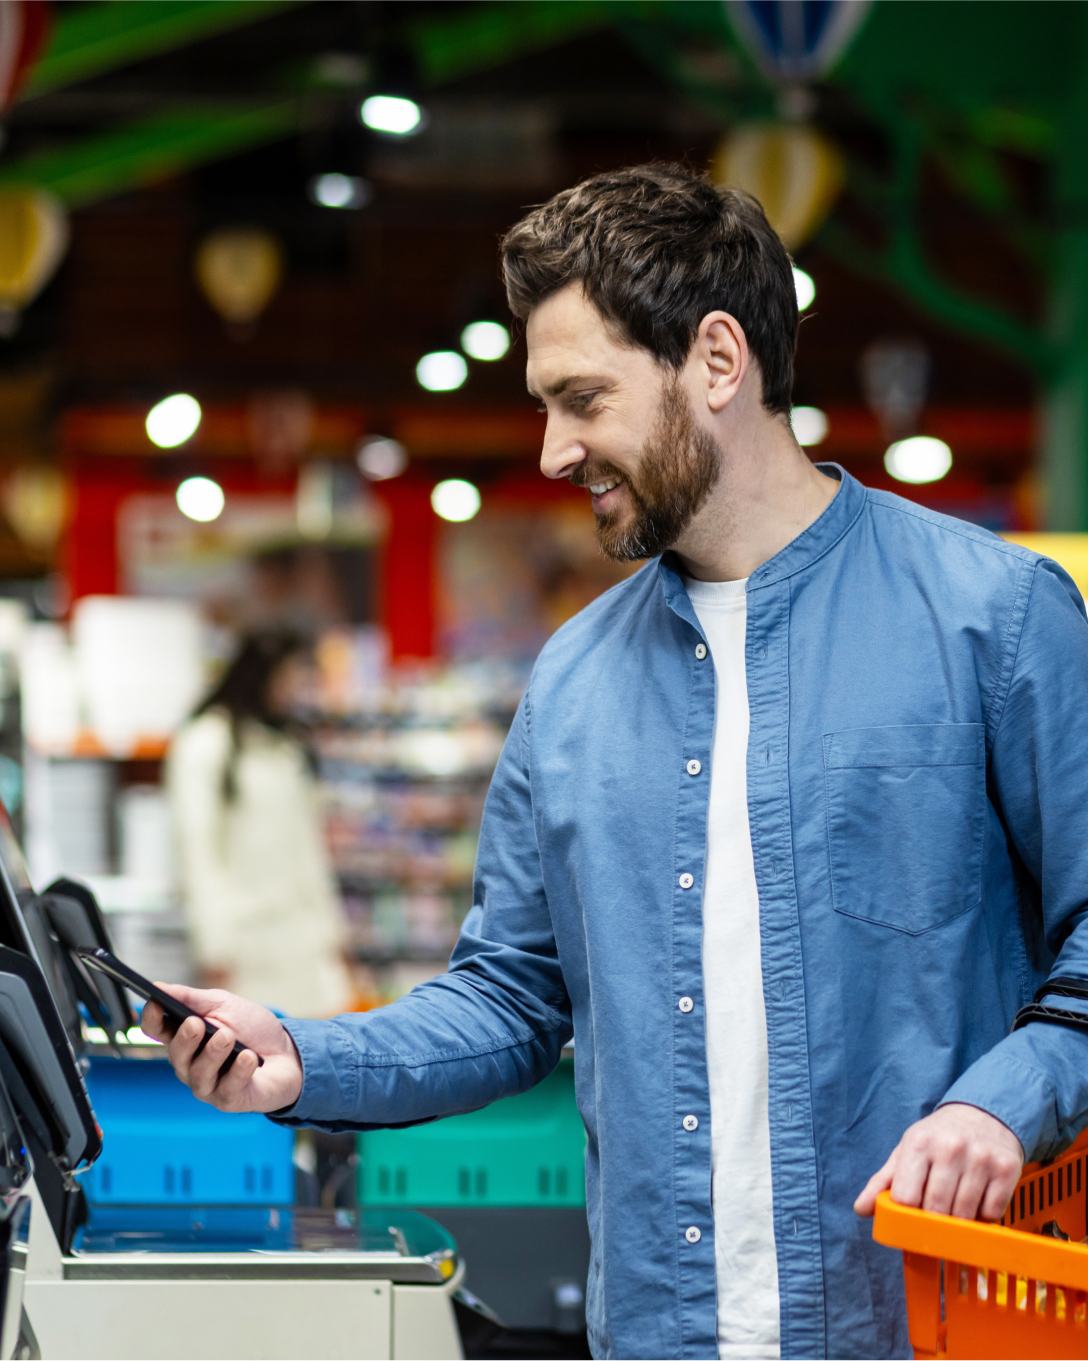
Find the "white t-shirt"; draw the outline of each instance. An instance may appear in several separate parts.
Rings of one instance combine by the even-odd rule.
[[[714,660],[716,681],[716,721],[711,762],[703,916],[703,961],[706,1039],[711,1113],[712,1181],[717,1289],[717,1332],[720,1358],[777,1358],[780,1354],[779,1288],[773,1224],[768,1095],[768,1041],[762,981],[758,898],[747,807],[747,757],[749,714],[745,669],[746,581],[704,582],[689,580],[685,584]]]

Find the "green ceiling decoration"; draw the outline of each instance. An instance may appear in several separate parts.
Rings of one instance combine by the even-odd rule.
[[[41,153],[0,168],[0,185],[35,184],[50,190],[70,208],[77,208],[170,176],[192,165],[224,158],[241,151],[289,135],[300,127],[300,101],[286,100],[259,107],[232,108],[219,106],[185,107],[76,144]]]
[[[230,29],[256,22],[279,10],[295,7],[302,0],[100,0],[67,8],[55,22],[45,49],[20,97],[25,100],[91,78]]]
[[[523,55],[549,47],[613,23],[619,10],[631,7],[620,0],[522,0],[496,0],[453,13],[449,18],[419,20],[408,25],[405,32],[416,57],[423,80],[432,86],[498,66]]]

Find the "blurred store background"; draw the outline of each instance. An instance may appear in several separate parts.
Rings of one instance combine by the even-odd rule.
[[[62,872],[90,882],[110,915],[119,952],[152,977],[199,976],[183,908],[164,767],[172,738],[251,631],[294,629],[314,638],[309,682],[295,695],[292,732],[315,775],[318,814],[336,890],[354,1007],[379,1006],[443,969],[469,903],[477,829],[490,775],[536,652],[558,626],[625,572],[599,555],[585,493],[538,475],[542,420],[524,394],[524,349],[496,276],[496,240],[527,206],[597,169],[676,158],[757,193],[794,255],[803,310],[793,423],[800,442],[868,482],[1007,534],[1088,531],[1088,8],[1083,4],[792,0],[364,0],[0,0],[0,789],[40,885]],[[554,1278],[556,1327],[579,1330],[578,1270]],[[399,1195],[393,1153],[372,1175],[371,1196]],[[465,1198],[488,1183],[461,1167]],[[541,1169],[536,1200],[560,1194]]]

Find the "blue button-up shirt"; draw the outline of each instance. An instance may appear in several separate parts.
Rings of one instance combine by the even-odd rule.
[[[851,1202],[909,1125],[948,1099],[984,1107],[1017,1133],[1029,1157],[1054,1153],[1088,1120],[1088,1034],[1034,1023],[1009,1036],[1010,1020],[1050,972],[1088,976],[1088,627],[1078,590],[1055,563],[830,470],[842,484],[820,519],[751,575],[747,586],[748,806],[757,883],[769,1053],[769,1110],[783,1356],[909,1356],[900,1255],[875,1244]],[[711,1183],[711,1125],[704,1032],[701,905],[710,778],[692,779],[684,767],[694,757],[710,775],[715,719],[714,664],[677,567],[667,554],[600,598],[556,633],[541,653],[492,782],[482,829],[473,907],[447,974],[379,1012],[288,1024],[304,1063],[304,1089],[288,1120],[339,1129],[410,1123],[478,1108],[542,1080],[574,1032],[577,1094],[587,1131],[587,1201],[593,1247],[587,1313],[596,1356],[716,1357],[715,1251]]]

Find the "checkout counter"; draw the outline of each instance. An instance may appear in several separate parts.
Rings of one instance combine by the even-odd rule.
[[[461,1358],[462,1350],[452,1300],[464,1273],[453,1238],[433,1220],[408,1210],[330,1210],[275,1206],[137,1206],[89,1204],[78,1182],[104,1146],[83,1080],[84,1020],[118,1039],[135,1022],[123,992],[97,973],[92,977],[72,952],[74,948],[109,944],[104,921],[85,887],[64,881],[35,896],[5,813],[0,813],[0,1358],[248,1358],[252,1357]]]

